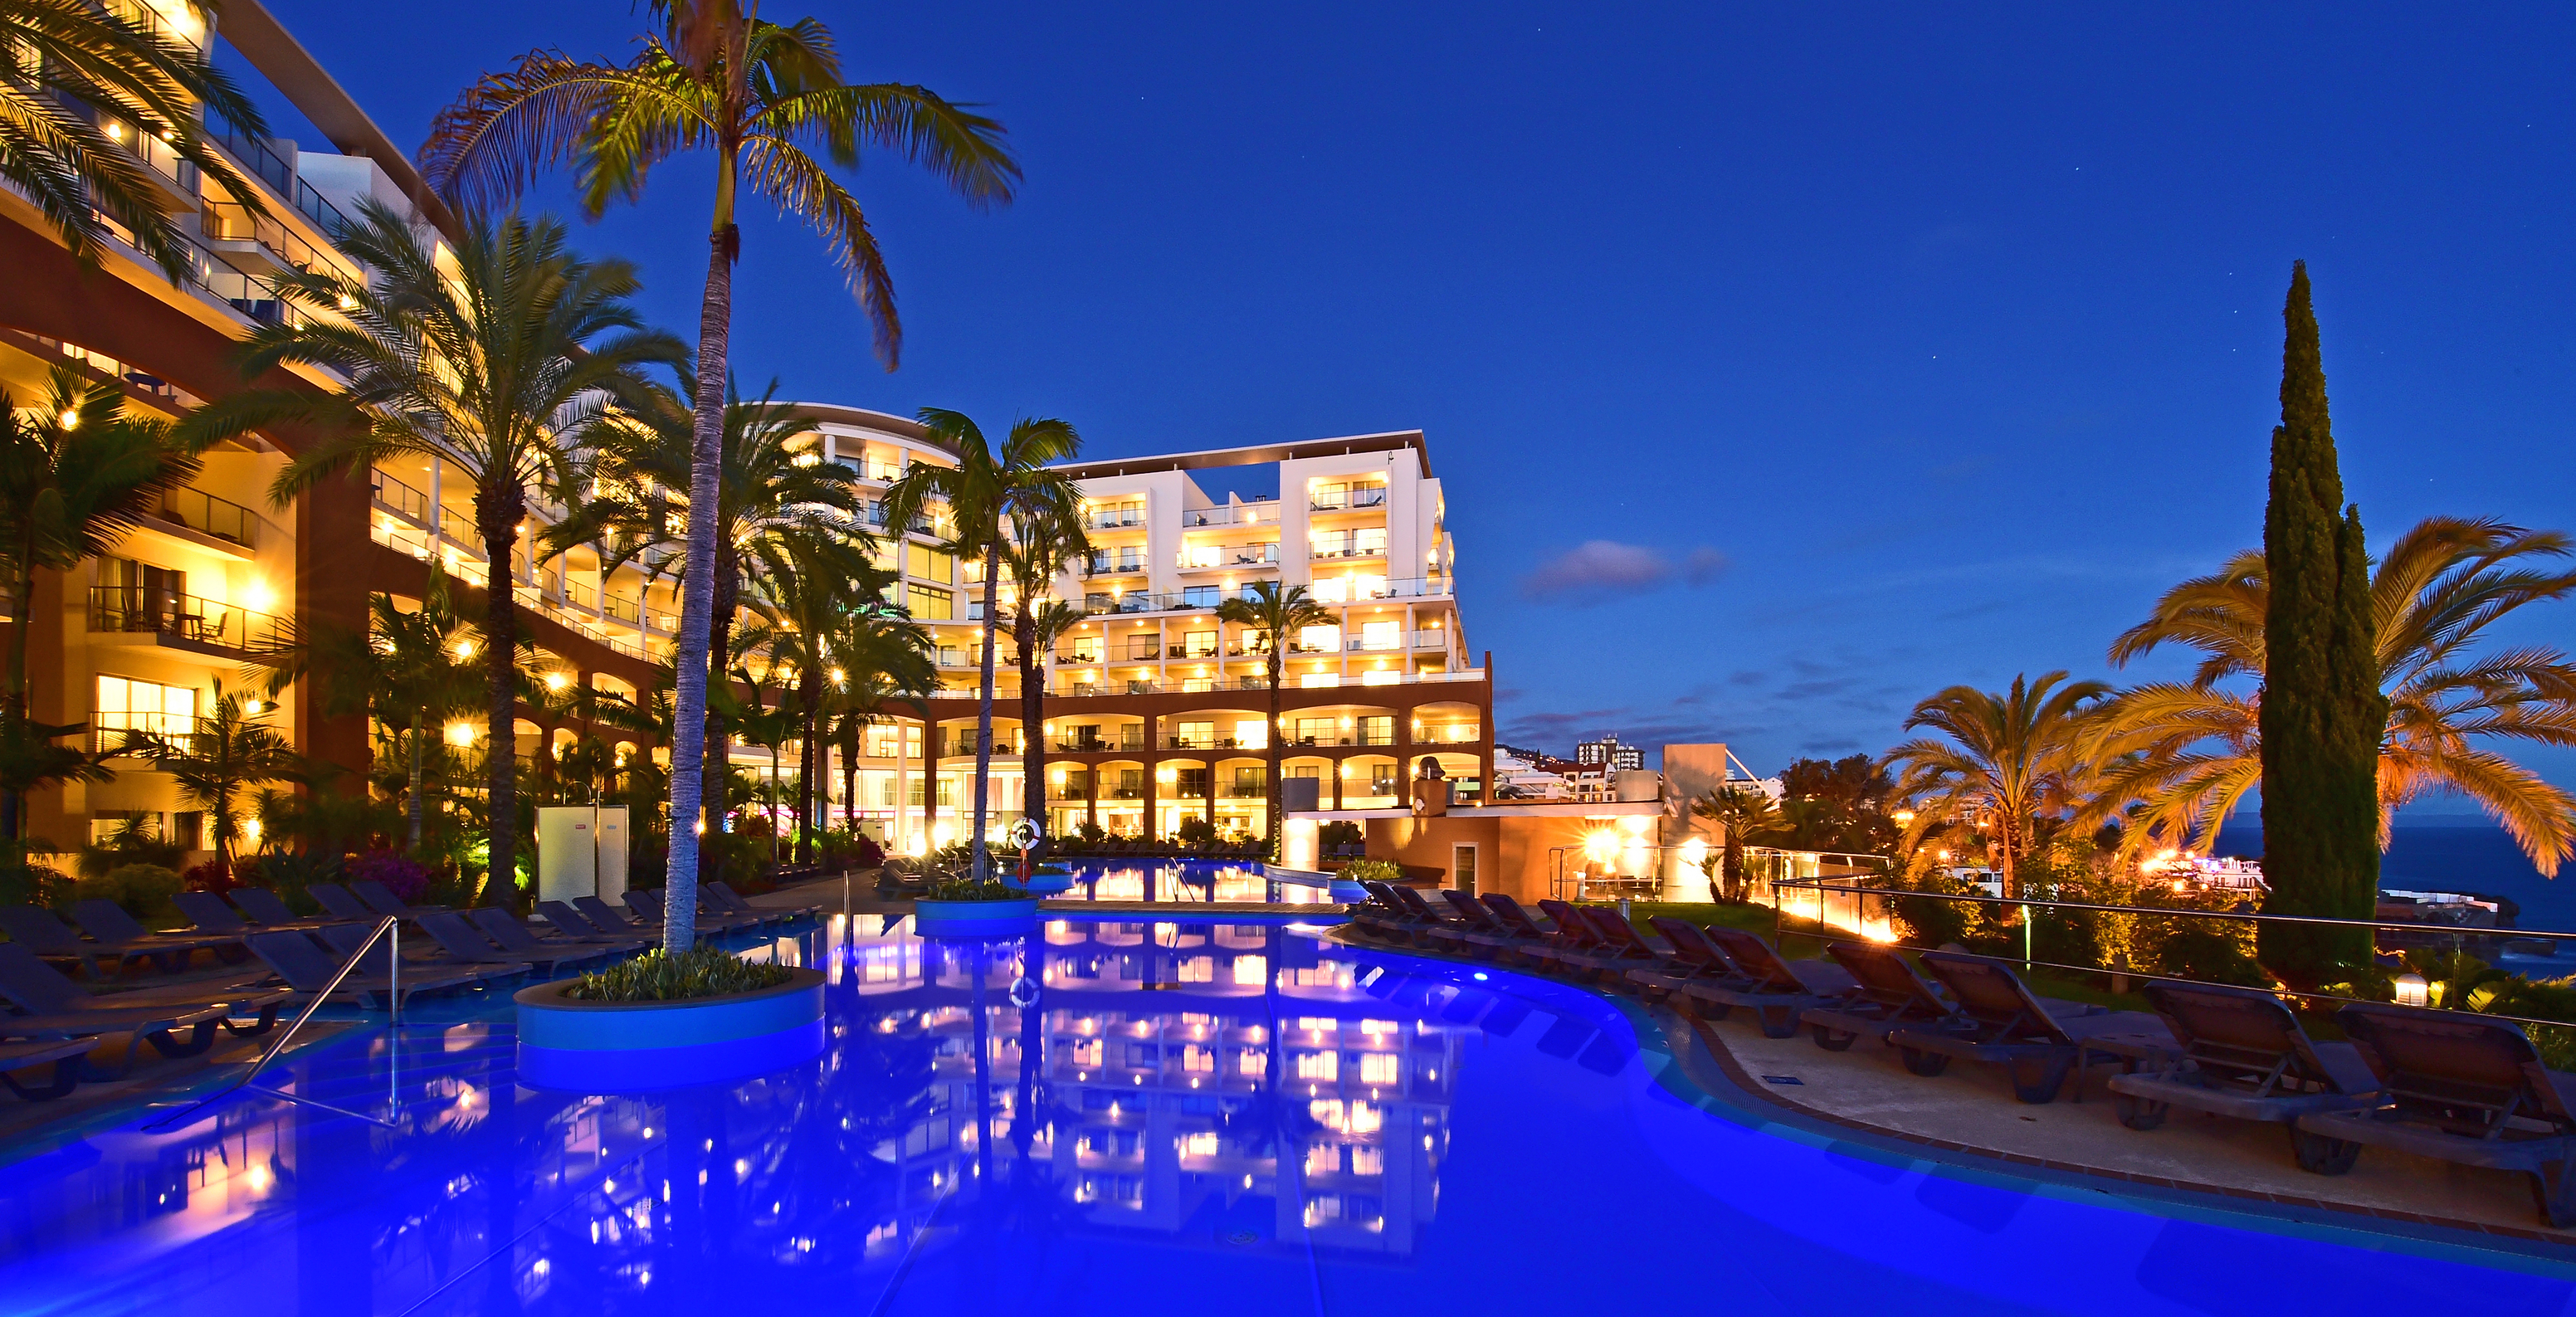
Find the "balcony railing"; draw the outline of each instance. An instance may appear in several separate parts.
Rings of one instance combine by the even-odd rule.
[[[600,609],[606,617],[632,624],[640,624],[640,601],[611,593],[606,595]]]
[[[1144,507],[1137,505],[1094,510],[1084,516],[1083,523],[1087,529],[1113,529],[1143,526],[1144,522]]]
[[[1368,635],[1347,639],[1344,647],[1347,652],[1387,652],[1411,648],[1418,649],[1445,650],[1448,632],[1439,630],[1400,632],[1390,635]]]
[[[1184,514],[1184,526],[1189,529],[1235,525],[1278,524],[1281,515],[1279,505],[1265,502],[1218,508],[1192,509]]]
[[[212,720],[189,715],[119,711],[94,711],[89,715],[87,739],[91,753],[117,755],[137,753],[136,742],[148,737],[177,742],[211,726]]]
[[[1424,727],[1417,732],[1413,739],[1416,744],[1459,744],[1472,743],[1480,739],[1481,727],[1477,724],[1450,724]]]
[[[254,546],[259,518],[250,508],[211,495],[190,485],[164,492],[156,514],[161,518],[206,535],[248,548]]]
[[[1381,507],[1386,502],[1387,490],[1385,486],[1363,486],[1349,489],[1321,489],[1314,491],[1310,501],[1311,510],[1322,511],[1348,510]]]
[[[93,633],[146,633],[257,655],[277,652],[293,644],[292,628],[285,621],[267,614],[196,596],[142,587],[102,586],[90,590],[89,631]]]
[[[1064,753],[1138,752],[1146,748],[1142,729],[1127,729],[1123,734],[1085,738],[1060,739],[1055,742],[1055,750]]]
[[[379,468],[370,468],[375,502],[425,527],[429,517],[429,501],[424,493]]]
[[[1372,558],[1383,558],[1386,554],[1384,543],[1354,543],[1332,544],[1317,542],[1310,545],[1310,559],[1315,560],[1326,560]]]
[[[1176,565],[1182,571],[1199,571],[1276,565],[1279,561],[1278,544],[1274,542],[1256,544],[1191,546],[1183,549],[1177,554]]]

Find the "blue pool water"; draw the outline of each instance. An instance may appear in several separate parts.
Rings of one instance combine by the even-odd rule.
[[[1374,1313],[1996,1313],[2571,1312],[2576,1265],[2143,1204],[2072,1186],[2044,1190],[1801,1134],[1700,1094],[1626,1007],[1561,984],[1333,945],[1292,924],[1057,922],[1036,938],[987,943],[923,942],[864,918],[777,942],[766,953],[826,968],[832,1044],[823,1059],[755,1082],[629,1098],[544,1092],[513,1083],[511,1021],[487,1000],[333,1038],[285,1068],[299,1091],[393,1115],[398,1131],[275,1103],[234,1103],[196,1126],[156,1136],[127,1127],[0,1167],[0,1310],[12,1314],[716,1314],[762,1310],[905,1314]]]

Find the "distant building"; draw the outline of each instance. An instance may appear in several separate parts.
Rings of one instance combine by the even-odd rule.
[[[1578,743],[1575,761],[1584,768],[1609,771],[1642,769],[1642,747],[1622,744],[1613,733],[1604,733],[1600,739]]]

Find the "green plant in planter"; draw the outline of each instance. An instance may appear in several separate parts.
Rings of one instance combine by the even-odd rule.
[[[1402,881],[1402,867],[1394,861],[1381,859],[1363,859],[1350,862],[1342,867],[1338,876],[1348,881],[1357,882],[1365,881],[1394,882]]]
[[[563,992],[567,999],[610,1002],[681,1001],[744,993],[785,983],[793,976],[790,966],[744,961],[718,947],[700,946],[674,956],[659,949],[596,973],[586,973]]]
[[[976,902],[1018,901],[1032,899],[1028,892],[997,882],[977,883],[969,878],[956,881],[932,884],[920,899],[933,901]]]

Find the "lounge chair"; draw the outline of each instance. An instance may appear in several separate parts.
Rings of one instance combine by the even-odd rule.
[[[622,934],[605,930],[563,901],[539,901],[538,911],[561,937],[567,940],[606,947],[612,950],[625,950],[649,945],[659,939],[629,927],[630,931]]]
[[[2085,1014],[2080,1007],[2040,999],[2004,962],[1960,952],[1928,951],[1920,956],[1925,969],[1949,990],[1961,1010],[1953,1022],[1901,1027],[1887,1035],[1914,1074],[1937,1077],[1954,1058],[2005,1065],[2018,1100],[2041,1105],[2055,1100],[2067,1077],[2092,1053],[2118,1057],[2179,1052],[2180,1043],[2157,1017],[2139,1012]]]
[[[621,953],[624,947],[582,943],[560,938],[550,940],[542,937],[506,911],[496,907],[477,907],[463,913],[473,926],[500,946],[505,953],[519,958],[548,964],[550,974],[566,964],[579,964],[602,960]]]
[[[446,940],[431,934],[428,940],[437,946],[436,951],[422,945],[422,938],[416,934],[403,949],[403,972],[464,969],[473,971],[478,978],[504,978],[528,972],[534,967],[522,958],[499,955],[469,923],[457,945],[469,949],[465,955],[449,947]],[[372,926],[339,925],[315,931],[313,935],[342,959],[366,946],[373,933]],[[390,941],[378,943],[370,952],[366,968],[383,968],[391,946]],[[453,912],[430,911],[409,921],[420,934],[429,934],[424,921],[440,914],[453,916]],[[453,926],[449,926],[450,937],[456,936]]]
[[[335,916],[305,917],[294,914],[277,893],[266,888],[240,887],[228,894],[233,904],[264,930],[292,928],[313,928],[346,921]]]
[[[1511,934],[1515,940],[1502,951],[1507,955],[1516,955],[1526,961],[1536,961],[1536,950],[1543,947],[1555,936],[1552,925],[1542,925],[1513,897],[1500,893],[1485,893],[1476,898],[1485,905]]]
[[[1465,926],[1454,916],[1434,907],[1415,889],[1401,884],[1388,884],[1387,889],[1414,920],[1414,934],[1417,945],[1432,944],[1442,949],[1458,950],[1464,947]]]
[[[173,897],[174,906],[202,934],[237,939],[256,929],[249,921],[220,895],[212,892],[180,892]]]
[[[1714,925],[1703,929],[1710,943],[1734,965],[1740,976],[1733,979],[1713,978],[1687,983],[1679,991],[1703,1017],[1722,1019],[1735,1008],[1751,1009],[1765,1037],[1788,1038],[1797,1032],[1801,1012],[1817,1006],[1841,1001],[1857,987],[1853,977],[1838,966],[1816,961],[1788,962],[1760,938],[1741,930]]]
[[[202,949],[221,953],[229,949],[235,953],[228,959],[240,960],[238,936],[221,936],[149,930],[111,899],[88,899],[74,903],[72,915],[82,930],[102,944],[128,948],[128,954],[149,954],[166,970],[184,967],[193,952]]]
[[[1552,932],[1545,942],[1526,948],[1524,953],[1541,968],[1587,975],[1594,972],[1590,958],[1605,948],[1601,934],[1577,908],[1562,900],[1542,899],[1537,905],[1551,920]]]
[[[1653,1000],[1665,998],[1694,982],[1730,980],[1742,977],[1734,965],[1707,937],[1702,928],[1671,916],[1654,916],[1648,921],[1663,937],[1667,950],[1659,964],[1629,969],[1625,977]]]
[[[2182,1047],[2178,1062],[2157,1072],[2116,1075],[2109,1081],[2121,1123],[2135,1130],[2154,1130],[2175,1106],[2238,1119],[2279,1123],[2288,1130],[2296,1161],[2303,1169],[2335,1175],[2349,1168],[2360,1146],[2302,1132],[2295,1122],[2303,1115],[2376,1106],[2379,1082],[2352,1044],[2311,1041],[2297,1018],[2277,996],[2255,989],[2157,980],[2141,990]]]
[[[1625,975],[1631,968],[1666,967],[1670,956],[1669,944],[1660,947],[1646,940],[1614,907],[1573,907],[1577,916],[1590,924],[1594,935],[1593,948],[1561,951],[1556,958],[1559,965],[1585,973],[1586,980],[1597,981],[1608,975],[1614,985],[1627,982]]]
[[[423,913],[416,919],[419,926],[445,954],[438,961],[516,971],[541,969],[551,975],[563,961],[588,961],[592,953],[579,951],[537,956],[522,955],[499,948],[474,922],[453,911]]]
[[[1385,883],[1366,880],[1360,884],[1368,899],[1351,909],[1351,916],[1358,931],[1369,936],[1394,941],[1411,941],[1416,919]]]
[[[376,879],[360,879],[346,883],[346,889],[360,900],[374,916],[393,915],[415,917],[430,913],[447,912],[448,906],[413,906],[400,900]]]
[[[69,1093],[84,1074],[86,1055],[96,1046],[94,1039],[85,1037],[62,1039],[29,1039],[0,1042],[0,1083],[26,1101],[47,1101]],[[51,1078],[44,1084],[22,1083],[16,1073],[51,1062]]]
[[[1454,889],[1442,889],[1439,894],[1462,926],[1462,950],[1479,959],[1490,960],[1537,935],[1524,933],[1510,926],[1488,905],[1473,895]]]
[[[825,907],[821,904],[766,908],[754,906],[726,882],[719,880],[701,885],[702,901],[725,913],[752,917],[764,923],[783,923],[818,913]]]
[[[1940,1028],[1958,1018],[1957,1008],[1892,947],[1875,943],[1842,941],[1827,944],[1825,953],[1856,981],[1855,991],[1836,1002],[1807,1008],[1800,1013],[1800,1022],[1806,1024],[1818,1046],[1830,1051],[1845,1051],[1863,1035],[1882,1041],[1895,1029],[1906,1027]]]
[[[298,994],[311,995],[326,990],[347,954],[330,954],[307,933],[290,931],[252,934],[244,940],[251,950]],[[380,1009],[393,985],[388,978],[388,961],[381,943],[365,962],[342,980],[333,995],[351,998],[367,1009]],[[398,1006],[420,992],[477,983],[485,976],[473,970],[405,964],[400,975]]]
[[[106,979],[120,973],[127,954],[157,954],[167,958],[175,955],[156,942],[150,951],[86,939],[51,911],[34,905],[0,906],[0,931],[5,931],[12,941],[48,958],[76,960],[93,980]]]
[[[575,897],[571,905],[594,926],[606,933],[621,935],[634,935],[652,931],[662,922],[657,919],[649,926],[631,914],[619,910],[597,896]]]
[[[118,1033],[126,1036],[125,1058],[112,1073],[83,1065],[87,1078],[118,1078],[131,1058],[135,1040],[146,1041],[167,1057],[200,1055],[214,1045],[217,1028],[244,1036],[261,1035],[273,1027],[279,1006],[289,995],[283,991],[255,986],[191,984],[105,996],[91,994],[47,964],[33,950],[13,942],[0,945],[0,994],[26,1014],[0,1016],[0,1037],[51,1040],[89,1038],[93,1046]],[[233,1016],[255,1010],[255,1024],[235,1024]],[[184,1042],[173,1035],[182,1028],[190,1032]]]
[[[702,930],[721,933],[733,932],[757,926],[762,921],[756,916],[744,916],[732,914],[711,907],[708,901],[701,899],[695,908],[695,926]],[[627,906],[647,926],[661,924],[666,918],[666,888],[629,890],[623,898]]]
[[[2383,1105],[2366,1109],[2312,1113],[2296,1118],[2299,1131],[2340,1144],[2385,1147],[2458,1164],[2527,1173],[2540,1218],[2553,1229],[2576,1228],[2576,1075],[2548,1070],[2524,1030],[2508,1021],[2455,1011],[2356,1003],[2339,1010],[2336,1018],[2382,1088]]]
[[[306,888],[307,894],[331,916],[345,921],[360,922],[372,925],[383,914],[373,910],[343,887],[335,883],[311,883]]]

